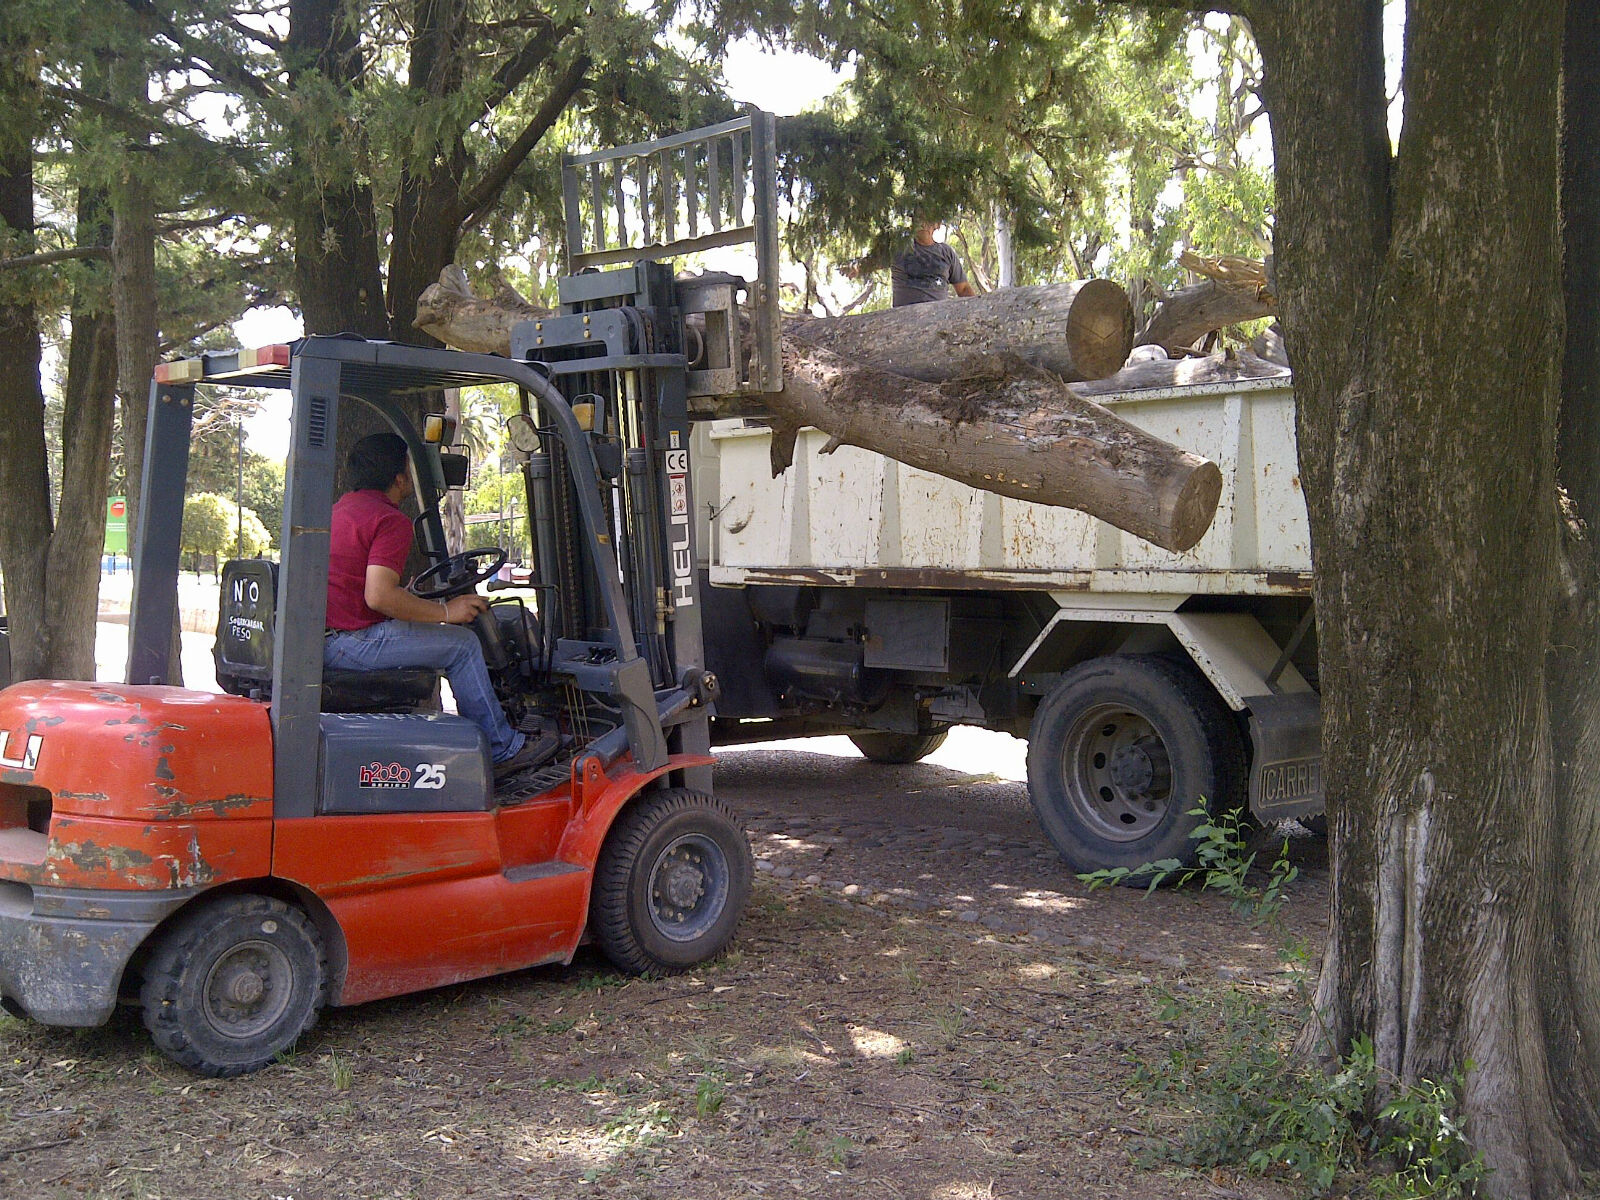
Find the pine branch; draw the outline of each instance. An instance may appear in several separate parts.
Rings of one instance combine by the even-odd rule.
[[[93,259],[104,260],[109,259],[111,251],[110,246],[78,246],[64,249],[34,253],[0,260],[0,270],[13,269],[46,265],[63,261]]]
[[[487,214],[514,173],[558,119],[583,85],[592,62],[588,54],[579,54],[555,83],[536,113],[500,158],[461,199],[460,222],[463,227],[474,225]]]
[[[271,86],[245,62],[219,46],[205,43],[191,35],[170,18],[160,15],[151,22],[158,32],[182,51],[189,66],[203,72],[219,83],[226,84],[241,92],[250,94],[261,100],[272,100],[276,94]]]
[[[163,235],[194,230],[213,228],[244,219],[238,214],[231,212],[213,214],[203,218],[191,218],[166,222],[160,225],[157,230],[158,235]]]
[[[570,23],[558,27],[544,18],[544,24],[523,46],[495,72],[491,82],[492,86],[484,101],[482,113],[486,116],[497,108],[540,66],[549,59],[562,42],[574,29]]]
[[[224,22],[247,39],[281,55],[287,44],[284,40],[272,36],[265,31],[255,29],[245,24],[235,15],[230,15]]]

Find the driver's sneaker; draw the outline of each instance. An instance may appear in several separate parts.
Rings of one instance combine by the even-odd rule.
[[[552,735],[529,734],[525,736],[522,747],[509,758],[493,764],[493,773],[496,781],[502,781],[520,772],[540,765],[549,760],[559,746],[559,739]]]

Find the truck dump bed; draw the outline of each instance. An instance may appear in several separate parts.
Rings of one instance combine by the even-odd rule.
[[[769,467],[770,431],[756,421],[722,420],[698,428],[695,488],[702,522],[701,539],[713,585],[798,584],[919,588],[1175,594],[1307,595],[1311,576],[1309,533],[1296,452],[1294,399],[1287,377],[1142,390],[1096,397],[1130,423],[1218,463],[1225,481],[1214,524],[1191,552],[1166,552],[1080,512],[1000,497],[847,445],[824,455],[828,436],[812,428],[799,435],[793,467],[774,480]]]

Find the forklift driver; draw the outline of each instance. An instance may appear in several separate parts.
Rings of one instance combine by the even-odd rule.
[[[397,505],[413,491],[404,439],[387,431],[363,437],[353,448],[346,463],[349,491],[337,500],[332,512],[324,665],[337,670],[434,669],[446,674],[460,714],[475,722],[487,735],[497,780],[538,763],[542,750],[509,724],[491,685],[479,639],[467,626],[488,603],[473,593],[441,601],[421,599],[401,586],[400,578],[412,541],[412,524]]]

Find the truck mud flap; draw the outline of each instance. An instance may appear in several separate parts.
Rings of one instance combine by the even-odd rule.
[[[1249,727],[1253,750],[1249,784],[1250,811],[1263,820],[1278,820],[1313,814],[1322,810],[1325,802],[1320,735],[1320,697],[1314,692],[1246,697],[1250,712]]]

